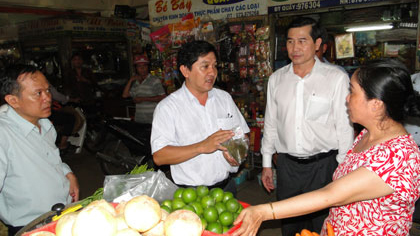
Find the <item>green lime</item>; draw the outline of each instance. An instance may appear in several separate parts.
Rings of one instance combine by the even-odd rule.
[[[232,213],[228,211],[226,211],[222,212],[219,216],[219,222],[224,226],[228,226],[232,225],[233,221],[234,221],[234,217]]]
[[[224,203],[222,202],[217,202],[216,201],[215,206],[218,212],[218,214],[221,214],[223,212],[227,210],[227,209]]]
[[[194,202],[197,198],[197,194],[195,189],[193,188],[186,188],[182,193],[182,198],[184,202],[188,204],[189,203]]]
[[[186,205],[182,207],[182,209],[189,210],[195,213],[195,211],[194,207],[193,207],[190,205]]]
[[[182,194],[184,190],[184,188],[179,188],[174,192],[173,199],[179,198],[182,198]]]
[[[197,194],[200,197],[204,197],[202,196],[208,195],[209,191],[208,187],[206,186],[198,186],[196,190]]]
[[[215,233],[220,234],[223,232],[223,228],[221,224],[217,222],[211,222],[213,223],[208,223],[207,228],[207,230]]]
[[[213,188],[212,190],[211,188],[209,195],[213,197],[215,200],[215,202],[221,202],[223,199],[224,193],[223,189],[219,188]]]
[[[226,226],[222,226],[222,233],[224,234],[228,232],[230,228]]]
[[[238,211],[240,204],[236,199],[231,199],[229,200],[225,203],[227,210],[233,213]]]
[[[166,212],[171,213],[171,209],[165,205],[161,205],[161,209],[165,210]]]
[[[204,211],[202,206],[200,202],[195,201],[195,202],[190,203],[189,205],[190,205],[194,208],[195,212],[198,216],[201,216],[203,214],[203,210]]]
[[[203,216],[206,220],[209,223],[216,222],[218,219],[218,214],[217,210],[214,206],[210,206],[210,207],[204,209]]]
[[[164,206],[162,205],[169,207],[167,208],[172,209],[172,200],[166,199],[168,200],[164,200],[161,205]]]
[[[203,218],[205,217],[200,217],[202,223],[203,229],[206,229],[208,224],[208,222]]]
[[[201,203],[203,208],[205,209],[206,208],[210,206],[214,206],[215,205],[215,201],[211,196],[207,195],[203,197],[202,198]]]
[[[237,211],[238,214],[242,212],[241,211],[243,210],[243,208],[242,204],[239,204],[239,207]]]
[[[224,192],[223,197],[223,201],[224,203],[233,198],[234,198],[234,197],[233,193],[226,191],[228,192]]]
[[[174,200],[173,198],[172,205],[172,211],[174,211],[182,208],[186,205],[185,204],[181,198],[175,198]]]

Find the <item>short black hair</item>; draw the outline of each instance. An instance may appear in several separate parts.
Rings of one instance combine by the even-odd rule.
[[[197,61],[199,57],[204,56],[211,52],[215,53],[216,59],[218,59],[218,55],[216,49],[213,45],[206,41],[202,41],[199,40],[195,41],[188,42],[182,45],[182,46],[178,52],[177,59],[178,69],[178,71],[181,65],[185,66],[190,70],[192,69],[192,65]],[[182,75],[182,73],[179,74]]]
[[[311,26],[311,30],[310,34],[314,42],[319,38],[321,38],[322,32],[319,23],[312,18],[308,17],[300,17],[293,19],[291,23],[288,25],[287,30],[286,32],[288,33],[291,28],[297,28],[309,25]]]
[[[3,99],[6,95],[14,94],[12,95],[17,95],[21,92],[21,87],[17,79],[21,75],[27,73],[33,74],[34,73],[39,70],[34,66],[30,65],[16,64],[18,65],[13,65],[7,68],[2,75],[0,79],[0,93]]]
[[[409,71],[404,64],[396,59],[381,59],[372,61],[360,67],[360,68],[356,73],[358,83],[365,92],[367,99],[376,99],[380,100],[385,104],[387,116],[395,121],[402,123],[407,116],[412,116],[416,117],[420,116],[420,95],[414,90]]]
[[[328,34],[327,30],[325,28],[321,27],[321,38],[322,40],[321,45],[327,44],[329,42],[330,38],[330,36]]]
[[[71,59],[72,61],[74,57],[81,57],[79,58],[83,59],[82,54],[79,52],[77,51],[73,53],[71,57]]]

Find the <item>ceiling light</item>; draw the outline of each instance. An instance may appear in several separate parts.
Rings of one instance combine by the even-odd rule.
[[[394,28],[392,24],[382,24],[380,25],[368,25],[353,27],[346,29],[346,32],[352,32],[367,31],[382,30],[386,30]]]

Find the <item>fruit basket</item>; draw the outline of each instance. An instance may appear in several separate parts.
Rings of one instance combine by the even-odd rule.
[[[29,232],[26,232],[21,235],[24,236],[30,236],[35,233],[37,232],[44,231],[55,233],[55,229],[57,224],[57,220],[37,228]],[[221,235],[226,236],[230,235],[241,226],[238,224],[230,229],[227,233],[223,234],[219,234],[209,231],[205,230],[202,235],[203,236],[219,236]],[[251,205],[250,204],[243,202],[239,201],[241,205],[245,208],[246,208]],[[113,206],[115,207],[118,205],[114,203],[113,202]]]

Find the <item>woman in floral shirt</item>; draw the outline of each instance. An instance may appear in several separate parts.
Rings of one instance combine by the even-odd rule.
[[[408,236],[412,223],[412,216],[414,209],[414,205],[420,194],[420,151],[412,137],[404,128],[402,121],[408,116],[420,116],[420,95],[413,90],[409,72],[399,61],[389,59],[376,61],[360,68],[353,75],[350,83],[351,91],[347,98],[347,105],[350,118],[352,122],[360,124],[366,128],[357,137],[352,148],[348,151],[345,161],[338,166],[333,176],[333,182],[321,189],[277,202],[250,207],[241,212],[235,223],[243,222],[242,226],[232,235],[256,235],[261,222],[265,220],[278,219],[306,214],[330,207],[330,213],[324,224],[321,235],[326,235],[326,225],[328,221],[333,227],[336,235],[389,235]]]

